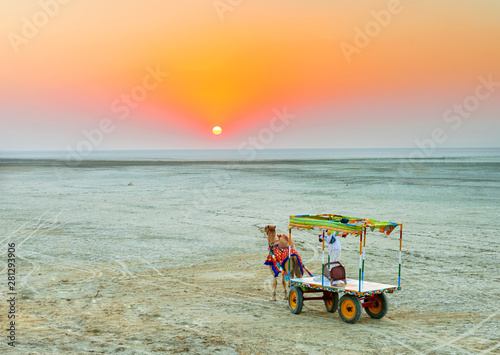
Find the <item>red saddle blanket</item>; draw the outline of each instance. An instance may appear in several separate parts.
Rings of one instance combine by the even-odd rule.
[[[266,260],[264,264],[267,265],[271,265],[276,278],[279,274],[280,270],[277,264],[278,262],[283,270],[285,264],[288,260],[289,256],[289,252],[288,247],[284,248],[280,248],[279,246],[275,248],[274,253],[275,259],[272,258],[271,254],[268,255]],[[291,256],[296,256],[298,260],[301,273],[303,276],[303,266],[301,258],[297,251],[292,247],[290,252]]]

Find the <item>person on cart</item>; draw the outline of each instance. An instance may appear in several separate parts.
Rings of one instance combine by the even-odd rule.
[[[330,262],[332,262],[339,261],[341,252],[340,236],[339,232],[334,232],[330,234],[325,234],[325,242],[328,246],[328,251],[330,258]],[[323,242],[323,235],[319,235],[319,242]]]

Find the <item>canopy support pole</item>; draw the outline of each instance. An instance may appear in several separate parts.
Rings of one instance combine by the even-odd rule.
[[[360,248],[359,253],[360,257],[359,262],[359,283],[358,281],[359,287],[359,292],[361,292],[362,286],[362,259],[363,239],[363,232],[360,232]]]
[[[404,225],[400,224],[400,239],[398,256],[399,260],[399,264],[398,279],[398,287],[400,287],[401,279],[401,263],[402,265],[401,259],[402,241],[403,230],[403,226]]]
[[[291,233],[291,229],[289,229],[289,245],[288,249],[289,253],[288,264],[288,279],[289,289],[291,285],[291,250],[292,240]]]
[[[323,229],[322,251],[322,288],[324,285],[324,276],[325,252],[325,232]]]
[[[362,265],[361,280],[363,283],[364,279],[364,275],[365,259],[366,239],[366,231],[367,233],[366,227],[363,228],[364,236],[362,252]]]

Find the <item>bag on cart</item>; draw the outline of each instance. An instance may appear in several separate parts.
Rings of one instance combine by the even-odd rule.
[[[335,281],[342,281],[346,284],[346,279],[345,268],[340,262],[336,261],[335,262],[325,263],[325,268],[330,265],[332,266],[330,270],[325,270],[325,275],[330,281],[332,285]]]

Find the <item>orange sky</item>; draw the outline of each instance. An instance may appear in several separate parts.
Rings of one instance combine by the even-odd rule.
[[[276,147],[294,147],[301,132],[303,139],[298,146],[318,146],[316,137],[329,138],[340,122],[354,129],[369,126],[379,134],[389,127],[405,137],[384,145],[409,146],[419,137],[407,134],[408,128],[422,124],[420,135],[442,123],[442,112],[474,91],[479,77],[491,75],[500,82],[500,1],[400,1],[397,14],[391,14],[386,27],[382,26],[366,47],[346,58],[341,45],[353,45],[357,27],[366,33],[366,25],[374,21],[373,12],[387,14],[390,1],[368,1],[346,2],[321,0],[302,2],[263,0],[244,1],[220,16],[214,5],[229,1],[129,1],[69,1],[63,5],[54,0],[46,0],[45,11],[38,1],[0,3],[0,21],[4,39],[0,46],[1,79],[0,90],[2,149],[60,149],[81,139],[81,130],[94,128],[105,116],[116,121],[117,129],[100,148],[235,148],[242,139],[268,124],[273,109],[287,107],[301,116],[275,141]],[[170,74],[122,121],[111,108],[113,102],[141,83],[147,73],[145,67],[158,68]],[[476,111],[473,123],[484,125],[487,145],[494,145],[495,137],[487,132],[498,131],[500,89]],[[485,141],[482,134],[472,137],[464,130],[455,134],[450,144],[476,145]],[[43,21],[31,39],[24,36],[23,25],[28,22]],[[223,126],[223,134],[214,140],[210,132],[214,125]],[[324,127],[316,134],[310,126]],[[132,134],[135,142],[128,146]]]

